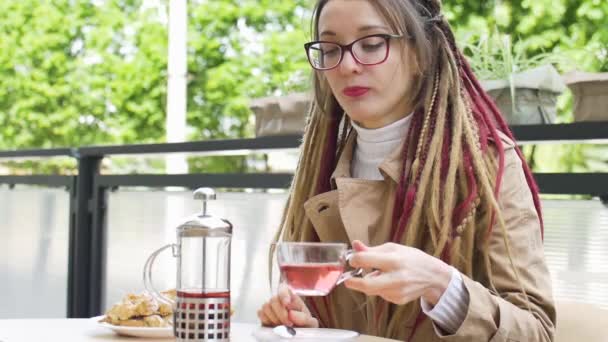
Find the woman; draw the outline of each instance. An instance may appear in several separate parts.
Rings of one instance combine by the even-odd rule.
[[[440,0],[319,0],[315,9],[313,27],[315,41],[305,45],[314,73],[314,99],[304,137],[301,156],[277,240],[296,241],[349,242],[357,252],[349,264],[374,271],[361,278],[351,278],[326,297],[303,300],[284,287],[257,312],[263,325],[320,326],[355,330],[362,333],[410,341],[553,341],[555,314],[550,281],[542,250],[542,222],[537,187],[506,124],[479,84],[455,43],[451,29],[441,14]]]

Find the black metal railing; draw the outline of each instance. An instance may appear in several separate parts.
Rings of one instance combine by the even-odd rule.
[[[285,136],[163,144],[145,144],[32,150],[0,151],[0,159],[51,157],[72,157],[78,161],[78,174],[74,176],[50,175],[11,176],[0,176],[0,184],[15,185],[39,185],[51,187],[65,187],[70,193],[69,261],[68,272],[67,316],[71,318],[93,317],[100,314],[104,299],[105,259],[106,212],[108,190],[118,187],[131,186],[160,187],[179,186],[193,189],[202,186],[226,188],[287,188],[293,175],[272,173],[224,174],[172,174],[100,175],[100,165],[103,158],[113,155],[135,155],[177,153],[223,152],[243,150],[269,151],[278,149],[297,148],[302,137],[298,135]],[[534,144],[550,142],[571,143],[608,143],[608,122],[568,124],[513,126],[513,131],[519,143]],[[599,197],[608,204],[608,173],[536,173],[536,178],[542,194],[588,195]]]

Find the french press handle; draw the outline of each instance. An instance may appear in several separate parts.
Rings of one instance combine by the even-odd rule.
[[[158,300],[162,302],[173,306],[175,304],[174,300],[162,294],[154,287],[152,279],[152,267],[155,261],[156,257],[166,249],[171,248],[174,257],[179,257],[180,253],[179,249],[180,249],[179,245],[175,244],[168,244],[153,252],[148,258],[144,266],[143,275],[144,285],[145,289],[149,292]]]

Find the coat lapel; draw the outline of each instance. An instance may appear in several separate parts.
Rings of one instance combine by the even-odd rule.
[[[311,221],[321,241],[332,242],[338,241],[349,242],[359,240],[367,244],[385,239],[387,235],[378,230],[391,227],[389,222],[387,226],[387,209],[392,212],[392,205],[387,208],[386,197],[392,182],[398,182],[401,166],[401,148],[394,150],[380,165],[381,172],[385,176],[385,180],[368,180],[351,178],[351,162],[356,142],[356,133],[352,132],[348,138],[345,146],[331,177],[331,183],[334,190],[314,196],[303,205],[307,216]]]
[[[359,240],[369,246],[370,240],[370,233],[379,228],[379,220],[382,215],[381,211],[373,210],[369,210],[370,206],[374,206],[382,201],[383,187],[383,181],[376,181],[348,178],[337,178],[336,180],[339,196],[339,206],[340,216],[344,225],[346,233],[350,241]]]
[[[338,202],[339,204],[339,196],[337,190],[327,192],[317,195],[311,198],[303,205],[307,216],[310,220],[321,242],[344,242],[348,241],[348,237],[343,227]]]

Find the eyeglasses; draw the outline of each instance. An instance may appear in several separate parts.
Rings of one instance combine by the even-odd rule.
[[[355,60],[362,65],[375,65],[380,64],[386,61],[389,55],[390,39],[395,38],[401,38],[403,35],[385,34],[375,34],[360,38],[347,45],[342,45],[334,42],[320,41],[309,42],[304,45],[309,62],[314,69],[323,71],[330,70],[337,67],[341,62],[346,51],[350,51]]]

